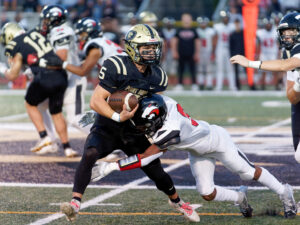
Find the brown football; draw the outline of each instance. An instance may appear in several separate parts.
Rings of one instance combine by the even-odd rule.
[[[118,113],[119,113],[122,111],[124,103],[126,106],[128,111],[130,111],[135,108],[138,103],[138,100],[136,96],[128,91],[121,90],[113,93],[111,95],[107,100],[108,103],[112,109]]]

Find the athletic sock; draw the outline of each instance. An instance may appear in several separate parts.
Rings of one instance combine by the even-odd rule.
[[[216,195],[214,199],[216,201],[225,201],[238,202],[239,198],[239,193],[236,191],[224,188],[219,186],[215,186],[216,188]]]
[[[70,148],[70,146],[69,142],[64,143],[61,145],[63,145],[63,149]]]
[[[171,202],[175,203],[179,203],[180,202],[180,198],[178,197],[175,199],[171,199],[170,198]]]
[[[41,138],[43,138],[47,136],[47,131],[46,130],[39,132],[40,139]]]
[[[278,181],[269,171],[263,168],[261,168],[262,170],[262,172],[258,180],[258,182],[259,182],[270,189],[271,190],[280,195],[283,194],[284,190],[284,188],[283,184]]]
[[[81,198],[79,197],[72,197],[72,199],[74,199],[80,202],[81,202]]]

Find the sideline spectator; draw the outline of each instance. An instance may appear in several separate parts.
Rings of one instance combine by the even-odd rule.
[[[230,56],[229,45],[229,37],[230,33],[234,30],[234,25],[231,23],[229,23],[229,16],[228,12],[222,11],[221,10],[220,14],[222,21],[221,23],[218,23],[214,25],[214,29],[216,30],[216,33],[213,40],[213,54],[216,58],[216,86],[215,90],[219,91],[223,89],[223,81],[225,72],[224,69],[226,69],[226,72],[229,84],[229,89],[232,90],[236,90],[236,86],[235,84],[233,72],[233,68],[229,60]]]
[[[241,26],[240,20],[237,17],[236,20],[234,22],[235,27],[235,31],[230,34],[230,39],[229,43],[230,47],[230,55],[231,57],[235,55],[244,55],[244,39],[243,30]],[[239,73],[240,65],[238,64],[234,64],[235,80],[236,86],[239,91],[241,88],[239,77]]]
[[[192,26],[192,17],[189,13],[185,13],[181,15],[182,28],[178,29],[176,34],[174,38],[173,37],[171,41],[171,45],[173,56],[173,58],[178,60],[178,71],[179,81],[174,90],[183,90],[183,76],[186,64],[188,65],[192,79],[192,85],[191,90],[198,90],[198,86],[196,83],[196,64],[199,60],[200,44],[200,40],[196,31]]]
[[[36,12],[38,7],[38,0],[25,0],[23,4],[23,12]]]

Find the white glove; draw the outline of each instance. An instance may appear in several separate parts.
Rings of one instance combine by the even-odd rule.
[[[48,61],[46,59],[42,58],[39,60],[39,67],[43,67],[43,68],[47,67],[47,63]]]
[[[80,119],[78,123],[79,123],[79,126],[83,128],[92,123],[94,123],[95,119],[97,113],[94,111],[87,111]]]
[[[93,182],[95,182],[101,179],[106,176],[112,172],[116,170],[120,170],[119,166],[117,162],[107,162],[101,161],[96,163],[95,163],[94,167],[93,165],[91,180]]]
[[[300,77],[298,74],[298,76],[294,82],[293,88],[295,92],[300,92]]]
[[[5,73],[8,69],[7,65],[4,63],[0,62],[0,72],[1,74],[5,74]]]
[[[23,73],[30,81],[33,77],[34,76],[31,69],[28,67]]]

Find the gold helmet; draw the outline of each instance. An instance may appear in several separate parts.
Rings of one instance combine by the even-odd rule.
[[[1,31],[0,39],[0,43],[5,46],[6,45],[14,38],[19,35],[26,32],[24,30],[19,24],[13,22],[9,22],[4,25]]]
[[[158,33],[154,28],[149,25],[145,24],[138,24],[134,26],[127,32],[127,33],[125,37],[125,50],[129,56],[135,63],[147,65],[155,64],[159,64],[161,56],[162,45],[162,41],[158,34]],[[139,51],[140,46],[145,46],[147,45],[155,45],[156,47],[154,56],[152,55],[146,58],[142,57]],[[144,56],[146,56],[145,53]]]
[[[144,11],[140,13],[139,18],[140,23],[147,24],[151,25],[151,26],[155,25],[158,21],[158,19],[156,15],[152,12],[148,11]]]

